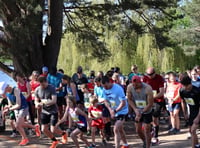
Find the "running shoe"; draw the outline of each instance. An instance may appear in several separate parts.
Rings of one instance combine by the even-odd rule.
[[[151,146],[156,146],[160,144],[159,141],[159,139],[157,138],[152,138],[151,144],[153,145]]]
[[[104,146],[107,145],[106,139],[105,141],[103,138],[102,142]]]
[[[41,136],[40,125],[38,124],[36,125],[35,126],[35,130],[36,136],[40,137]]]
[[[180,133],[180,129],[176,129],[176,134]]]
[[[176,134],[176,128],[172,128],[167,132],[170,134]]]
[[[191,133],[189,131],[187,134],[187,139],[191,139]]]
[[[29,140],[27,139],[23,139],[19,144],[19,146],[24,146],[28,144],[29,142]]]
[[[12,138],[13,138],[17,136],[17,135],[14,131],[11,136],[10,134],[11,139]]]
[[[129,148],[129,146],[127,144],[126,146],[124,145],[120,147],[123,148]]]
[[[61,142],[64,144],[68,143],[67,142],[67,137],[68,137],[66,132],[63,136],[62,134],[62,138]]]
[[[195,145],[195,148],[200,148],[200,145],[198,144],[199,145]]]
[[[57,141],[53,141],[51,146],[49,147],[52,148],[56,148],[59,142]]]
[[[92,148],[96,148],[96,144],[91,144],[90,147]]]

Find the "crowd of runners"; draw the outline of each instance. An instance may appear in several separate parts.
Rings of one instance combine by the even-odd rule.
[[[19,133],[22,139],[19,145],[22,146],[27,145],[29,141],[27,134],[31,135],[34,134],[40,138],[43,134],[53,141],[50,148],[54,148],[60,143],[67,144],[69,136],[73,141],[75,146],[79,148],[79,139],[83,141],[86,147],[91,148],[96,147],[95,139],[98,134],[102,140],[102,144],[106,146],[113,135],[116,148],[128,148],[129,146],[126,139],[126,135],[124,129],[124,123],[128,120],[134,120],[136,132],[143,143],[143,148],[148,148],[152,146],[159,145],[159,123],[161,112],[168,114],[169,124],[169,134],[176,134],[180,133],[180,116],[182,114],[189,128],[188,135],[191,139],[192,148],[200,147],[198,144],[198,138],[196,132],[199,126],[200,118],[199,108],[200,106],[200,66],[195,66],[193,69],[183,73],[168,72],[164,74],[158,74],[155,68],[151,67],[147,68],[145,74],[139,73],[137,65],[132,65],[130,73],[126,76],[122,75],[119,67],[112,68],[105,73],[101,71],[97,72],[93,71],[86,77],[81,66],[78,67],[76,73],[71,77],[65,74],[63,70],[54,68],[42,67],[42,73],[37,71],[33,71],[31,76],[28,78],[19,73],[15,73],[15,79],[17,83],[17,87],[12,87],[6,82],[0,82],[0,94],[3,99],[4,104],[2,108],[3,120],[9,115],[10,124],[12,128],[12,132],[11,137],[15,137]],[[84,134],[92,137],[92,142],[88,142]],[[60,135],[62,138],[60,142],[55,135]],[[123,145],[120,145],[122,140]]]

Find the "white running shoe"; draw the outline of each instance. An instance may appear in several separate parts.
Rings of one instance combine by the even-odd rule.
[[[17,134],[13,132],[12,135],[9,136],[12,138],[13,138],[17,136]]]

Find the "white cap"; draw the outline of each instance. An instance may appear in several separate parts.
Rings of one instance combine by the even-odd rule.
[[[6,87],[7,89],[8,84],[5,82],[0,82],[0,95],[4,94]]]

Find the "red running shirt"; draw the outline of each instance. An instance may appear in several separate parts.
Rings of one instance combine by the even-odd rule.
[[[157,73],[153,79],[151,79],[147,76],[144,76],[143,78],[143,82],[144,82],[148,84],[152,87],[154,93],[157,94],[159,93],[159,89],[163,87],[164,89],[164,79],[159,75]],[[164,102],[164,96],[159,97],[161,98],[154,99],[154,102]]]
[[[100,129],[103,129],[104,127],[103,119],[98,117],[102,116],[101,115],[103,110],[103,107],[99,105],[97,107],[91,106],[89,107],[88,111],[90,114],[92,118],[98,118],[100,119],[92,120],[91,127],[96,127]]]
[[[33,101],[35,99],[35,95],[34,94],[35,90],[39,85],[40,87],[40,83],[38,81],[32,80],[31,79],[30,83],[32,95],[31,96]]]
[[[93,83],[89,83],[87,84],[88,90],[92,95],[94,95],[94,90],[95,84]]]
[[[179,89],[180,89],[182,85],[180,83],[176,82],[171,82],[173,83],[168,83],[166,91],[166,92],[167,99],[171,100],[169,99],[174,99],[178,94],[179,93]],[[179,97],[175,102],[174,100],[173,104],[177,103],[181,103],[181,98]]]
[[[28,90],[26,85],[27,85],[28,82],[26,80],[24,84],[22,84],[18,82],[17,83],[18,87],[23,95],[26,97],[27,97]],[[30,100],[31,102],[31,96],[30,96],[26,99],[28,103]]]

